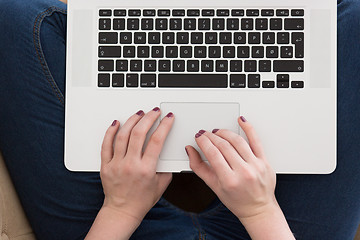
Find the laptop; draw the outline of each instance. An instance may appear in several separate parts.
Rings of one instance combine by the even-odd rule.
[[[262,142],[268,160],[277,173],[311,174],[328,174],[336,169],[336,99],[337,5],[335,0],[250,0],[239,1],[235,0],[185,0],[181,1],[143,0],[124,1],[110,0],[69,0],[68,9],[65,145],[65,166],[72,171],[99,171],[101,146],[105,131],[115,118],[122,124],[138,110],[149,111],[157,106],[161,108],[161,119],[169,112],[175,113],[175,121],[160,155],[157,172],[184,172],[191,171],[184,147],[188,144],[198,148],[193,137],[200,129],[211,130],[217,128],[226,128],[247,138],[237,124],[237,117],[244,116],[254,126]],[[149,132],[153,133],[160,119]]]

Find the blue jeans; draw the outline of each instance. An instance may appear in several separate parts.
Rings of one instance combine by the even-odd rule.
[[[75,173],[67,171],[63,163],[65,67],[66,29],[66,5],[56,0],[0,0],[0,147],[23,206],[38,239],[83,239],[88,231],[103,201],[103,194],[99,173]],[[297,239],[316,239],[349,240],[353,238],[360,220],[360,123],[360,0],[338,0],[338,167],[332,175],[278,175],[277,179],[276,196],[291,228]],[[133,235],[131,239],[250,239],[245,229],[234,215],[218,200],[205,212],[197,214],[182,211],[162,198],[149,212],[140,226]]]

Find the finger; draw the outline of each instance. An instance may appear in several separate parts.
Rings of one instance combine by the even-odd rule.
[[[244,164],[244,160],[242,158],[232,145],[225,139],[218,136],[212,133],[205,131],[204,135],[208,137],[213,144],[219,149],[221,153],[232,169],[236,169],[241,167]]]
[[[209,164],[202,160],[200,155],[196,149],[191,146],[186,146],[185,149],[189,157],[190,164],[190,168],[194,171],[196,175],[200,178],[211,188],[215,187],[215,182],[217,181],[217,177],[213,169]]]
[[[127,153],[128,154],[136,156],[140,156],[142,153],[142,149],[148,132],[154,123],[160,115],[160,109],[156,106],[153,110],[145,114],[143,118],[135,125],[131,132],[128,146]]]
[[[214,170],[217,176],[220,178],[223,176],[228,174],[232,171],[229,165],[219,150],[210,140],[206,135],[203,135],[204,131],[203,130],[196,134],[195,139],[199,147],[202,151]]]
[[[252,160],[255,156],[252,151],[249,145],[244,138],[237,134],[229,130],[225,129],[215,129],[211,132],[214,134],[227,141],[234,147],[237,152],[242,158],[242,159],[247,162]]]
[[[152,168],[156,168],[157,162],[158,159],[160,154],[163,147],[163,145],[167,136],[170,131],[174,121],[174,114],[170,112],[162,119],[159,125],[150,138],[150,139],[144,152],[143,159],[150,162]]]
[[[238,118],[238,122],[240,126],[244,131],[249,141],[249,144],[251,149],[255,156],[260,158],[264,158],[264,153],[262,145],[260,140],[252,125],[242,116]]]
[[[114,120],[110,127],[107,130],[104,137],[101,149],[101,166],[102,166],[110,162],[113,157],[113,144],[115,136],[118,130],[120,125],[118,121],[116,120]]]
[[[135,114],[130,117],[120,129],[117,135],[115,143],[115,156],[118,157],[122,158],[125,156],[127,149],[131,132],[131,131],[135,125],[139,122],[144,115],[144,112],[141,110]]]

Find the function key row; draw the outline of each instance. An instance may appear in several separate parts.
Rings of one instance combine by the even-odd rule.
[[[171,10],[167,9],[161,9],[157,10],[153,9],[146,9],[142,10],[138,9],[128,9],[130,10],[122,9],[118,9],[114,10],[110,9],[99,9],[99,16],[154,16],[195,16],[193,17],[200,16],[246,16],[263,16],[283,16],[285,17],[290,15],[295,17],[300,16],[304,16],[304,9],[291,9],[293,10],[285,9],[276,9],[278,10],[270,9],[261,9],[263,10],[255,9],[246,9],[248,10],[240,9],[231,9],[233,10],[225,9],[216,9],[218,10],[210,9],[205,9],[201,10],[197,9],[187,9],[189,10],[181,9],[175,9]]]

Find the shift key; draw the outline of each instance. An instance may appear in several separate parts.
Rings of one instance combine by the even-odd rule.
[[[273,65],[273,71],[276,72],[304,72],[304,61],[302,60],[274,60]]]

